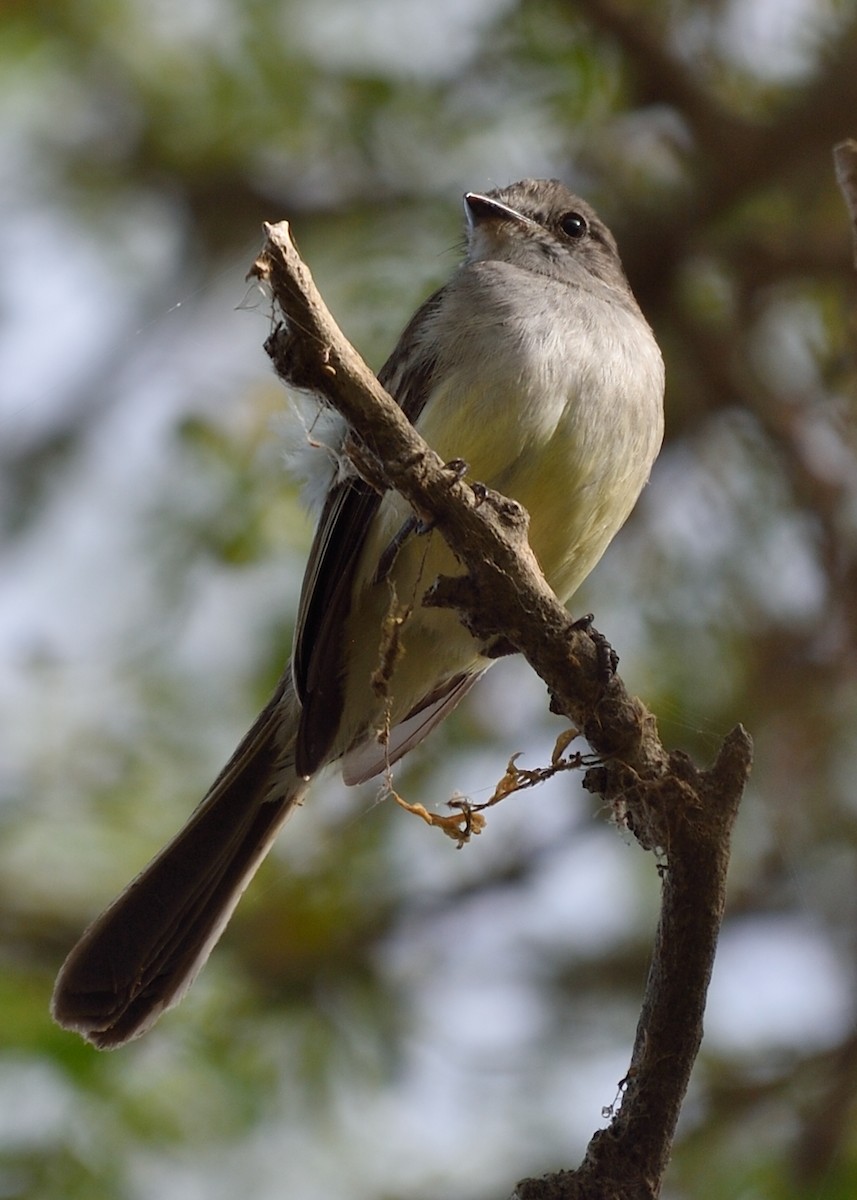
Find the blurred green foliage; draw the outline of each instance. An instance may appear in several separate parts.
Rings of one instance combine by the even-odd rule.
[[[658,715],[665,739],[705,761],[737,719],[754,732],[758,758],[736,841],[722,980],[669,1179],[669,1197],[838,1198],[857,1192],[855,1020],[857,625],[857,471],[854,458],[855,294],[847,216],[833,182],[830,153],[857,113],[857,12],[851,0],[809,2],[474,0],[425,6],[410,0],[76,0],[75,4],[7,3],[0,13],[0,125],[5,193],[1,416],[0,805],[0,1195],[43,1200],[187,1196],[493,1196],[520,1177],[574,1164],[625,1070],[655,917],[656,870],[571,786],[509,800],[462,853],[406,817],[330,783],[295,817],[186,1004],[140,1044],[104,1057],[53,1027],[46,1015],[52,976],[83,924],[165,839],[199,797],[283,668],[310,528],[280,457],[282,396],[265,367],[266,301],[244,283],[264,221],[288,217],[327,300],[356,344],[379,367],[410,312],[458,261],[460,192],[531,174],[560,174],[603,209],[668,362],[668,443],[638,511],[579,599],[620,651],[624,676]],[[437,807],[456,787],[486,795],[515,750],[543,761],[557,732],[537,681],[506,663],[396,779],[409,797]],[[728,954],[745,921],[758,916],[792,963],[774,979]]]

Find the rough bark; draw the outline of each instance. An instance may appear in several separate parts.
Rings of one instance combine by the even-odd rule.
[[[468,572],[461,578],[437,580],[429,602],[458,609],[463,620],[480,636],[498,637],[522,653],[551,690],[553,707],[582,732],[600,761],[585,773],[585,787],[604,796],[644,848],[653,852],[662,881],[662,908],[629,1069],[622,1083],[622,1100],[608,1127],[594,1134],[580,1168],[518,1183],[516,1200],[551,1200],[575,1197],[628,1200],[659,1195],[678,1118],[702,1036],[703,1012],[724,905],[730,834],[751,763],[751,739],[740,726],[727,735],[711,769],[701,770],[681,752],[668,752],[660,741],[655,719],[639,699],[630,695],[617,674],[605,672],[603,646],[590,626],[574,620],[551,592],[527,543],[527,515],[515,502],[470,484],[430,449],[335,325],[292,241],[286,221],[266,228],[267,242],[251,273],[270,287],[279,317],[266,346],[278,375],[289,385],[312,392],[341,413],[350,424],[354,462],[371,481],[394,488],[438,528]]]

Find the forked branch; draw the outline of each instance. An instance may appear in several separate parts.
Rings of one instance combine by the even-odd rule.
[[[430,518],[468,572],[464,576],[437,581],[430,598],[432,604],[456,608],[465,622],[480,638],[496,638],[521,652],[551,690],[553,707],[581,730],[601,762],[586,772],[584,786],[610,800],[616,813],[646,849],[661,853],[662,909],[635,1042],[619,1108],[608,1127],[594,1134],[581,1167],[517,1184],[518,1200],[583,1197],[622,1200],[657,1197],[669,1158],[675,1127],[702,1036],[702,1017],[724,905],[730,834],[751,763],[751,739],[739,726],[727,736],[711,770],[700,770],[681,752],[668,753],[660,742],[654,717],[614,673],[606,680],[597,638],[585,623],[576,623],[549,589],[526,540],[527,516],[518,504],[466,482],[459,470],[451,471],[422,439],[334,323],[283,222],[266,228],[267,241],[251,272],[271,289],[278,319],[265,347],[284,383],[313,393],[344,416],[350,427],[354,461],[370,480],[400,491],[421,518]]]

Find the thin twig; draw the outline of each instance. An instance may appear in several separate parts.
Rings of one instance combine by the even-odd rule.
[[[855,267],[857,267],[857,140],[847,139],[833,147],[834,163],[836,178],[848,208],[852,223],[852,232]]]

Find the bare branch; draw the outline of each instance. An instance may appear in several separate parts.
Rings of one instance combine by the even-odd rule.
[[[659,1194],[690,1072],[701,1042],[704,1007],[725,901],[730,835],[750,766],[750,742],[740,726],[727,736],[711,770],[700,774],[685,756],[671,755],[671,772],[653,798],[668,826],[661,913],[629,1070],[624,1081],[622,1104],[608,1128],[593,1135],[580,1169],[518,1183],[515,1200],[583,1200],[596,1196],[601,1200],[650,1200]]]
[[[283,223],[266,227],[267,242],[251,273],[268,284],[284,319],[265,344],[279,375],[287,384],[316,393],[345,417],[357,442],[357,458],[374,481],[381,479],[404,495],[421,517],[430,517],[468,572],[465,576],[436,581],[429,603],[458,609],[467,626],[483,638],[495,637],[521,651],[552,692],[553,706],[582,731],[602,762],[585,773],[584,786],[603,795],[645,848],[663,852],[663,906],[632,1059],[621,1104],[608,1129],[595,1134],[580,1170],[522,1182],[515,1193],[522,1200],[561,1196],[654,1197],[659,1192],[679,1113],[702,1034],[702,1016],[724,904],[730,831],[750,765],[752,743],[740,726],[727,737],[711,770],[700,771],[680,752],[667,753],[659,739],[655,719],[615,674],[606,680],[597,637],[585,621],[576,624],[548,587],[526,540],[527,516],[517,503],[464,482],[459,471],[450,471],[423,441],[334,323]]]

